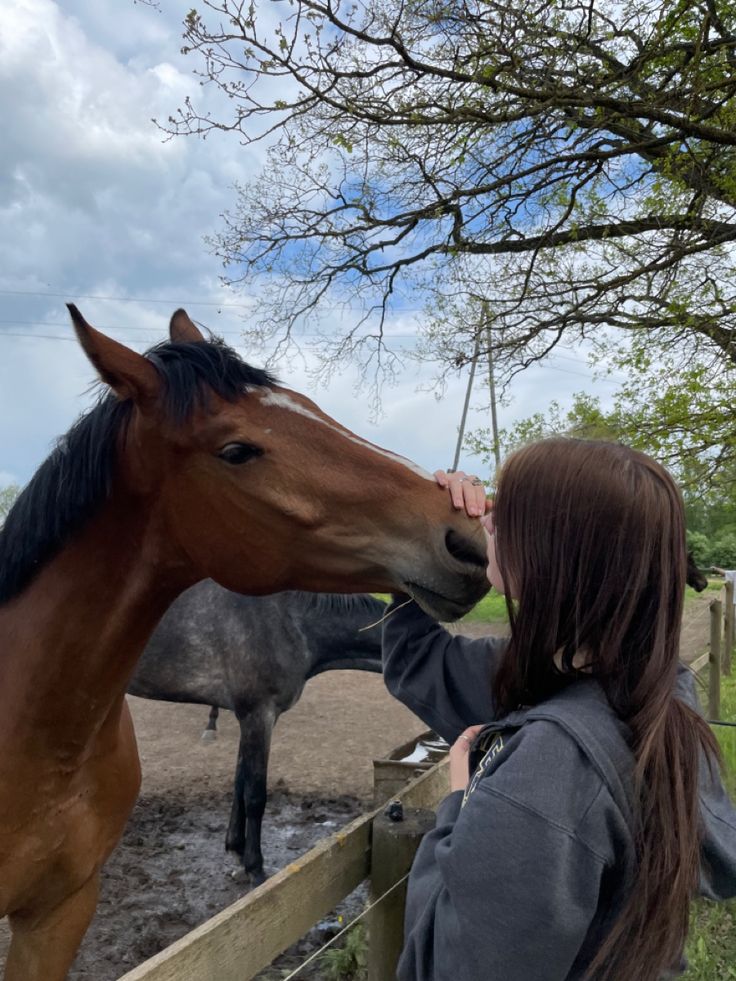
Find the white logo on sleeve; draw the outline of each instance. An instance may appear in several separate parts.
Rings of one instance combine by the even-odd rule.
[[[475,770],[464,795],[462,805],[464,807],[469,797],[474,791],[493,760],[501,753],[504,748],[504,743],[502,734],[498,733],[492,733],[486,739],[490,738],[490,743],[487,748],[484,755]]]

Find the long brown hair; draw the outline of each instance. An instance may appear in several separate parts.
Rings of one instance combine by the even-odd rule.
[[[500,475],[494,510],[497,560],[504,584],[512,584],[516,605],[507,597],[512,634],[493,686],[500,713],[540,702],[580,675],[573,670],[573,657],[584,658],[586,672],[600,683],[614,711],[629,727],[635,764],[636,873],[626,905],[588,971],[589,979],[653,981],[677,961],[687,934],[690,901],[696,890],[699,871],[698,765],[701,748],[712,761],[718,758],[717,744],[703,718],[674,696],[686,571],[684,507],[671,474],[646,455],[615,443],[556,438],[528,445],[508,459]]]

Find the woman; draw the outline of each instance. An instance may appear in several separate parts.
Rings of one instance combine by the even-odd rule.
[[[736,815],[718,779],[718,746],[697,708],[688,673],[678,673],[678,646],[685,580],[685,532],[682,499],[671,476],[649,457],[617,444],[555,438],[530,445],[511,457],[502,470],[492,510],[482,520],[488,536],[488,576],[492,585],[507,596],[511,638],[471,640],[450,634],[401,596],[384,623],[384,675],[390,691],[451,743],[451,792],[438,809],[436,827],[421,843],[409,881],[405,947],[398,970],[399,981],[648,981],[679,972],[691,897],[699,890],[714,899],[736,895]],[[449,487],[454,503],[477,515],[485,509],[482,488],[464,475],[437,473],[438,482]]]

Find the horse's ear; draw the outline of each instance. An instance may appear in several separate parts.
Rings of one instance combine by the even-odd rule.
[[[171,341],[177,343],[200,343],[205,341],[205,338],[200,331],[189,317],[185,310],[180,308],[171,317],[169,328]]]
[[[161,380],[153,364],[143,356],[101,333],[86,322],[74,304],[67,304],[78,339],[86,355],[94,366],[103,381],[111,387],[121,399],[130,398],[141,404],[154,402],[161,390]]]

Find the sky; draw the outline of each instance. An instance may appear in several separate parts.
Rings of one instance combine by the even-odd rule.
[[[181,55],[182,21],[191,4],[164,0],[158,10],[132,0],[120,0],[112,5],[93,0],[5,0],[0,37],[0,116],[3,120],[3,143],[0,155],[0,484],[28,482],[56,440],[91,403],[94,372],[75,341],[64,303],[75,302],[89,322],[139,351],[164,338],[170,315],[179,306],[227,340],[255,365],[263,362],[241,342],[243,325],[254,299],[221,286],[219,261],[208,252],[204,237],[218,231],[221,213],[233,202],[232,185],[256,175],[263,160],[263,148],[242,146],[231,134],[213,134],[206,140],[183,137],[167,140],[151,119],[167,119],[191,94],[201,107],[216,109],[216,94],[200,86],[192,58]],[[298,359],[278,364],[276,372],[283,383],[310,396],[326,411],[357,433],[432,470],[452,463],[467,382],[467,369],[453,378],[440,401],[427,389],[432,371],[409,362],[397,386],[383,390],[383,418],[373,422],[367,392],[356,390],[358,373],[343,372],[326,387],[317,387]],[[546,408],[552,399],[568,405],[575,391],[587,390],[610,398],[616,382],[594,382],[583,351],[567,351],[543,367],[528,371],[514,381],[510,404],[498,410],[501,427]],[[471,400],[468,429],[488,425],[488,390],[478,385]],[[405,315],[394,327],[409,345],[416,325]],[[463,454],[459,465],[485,476],[480,460]]]

